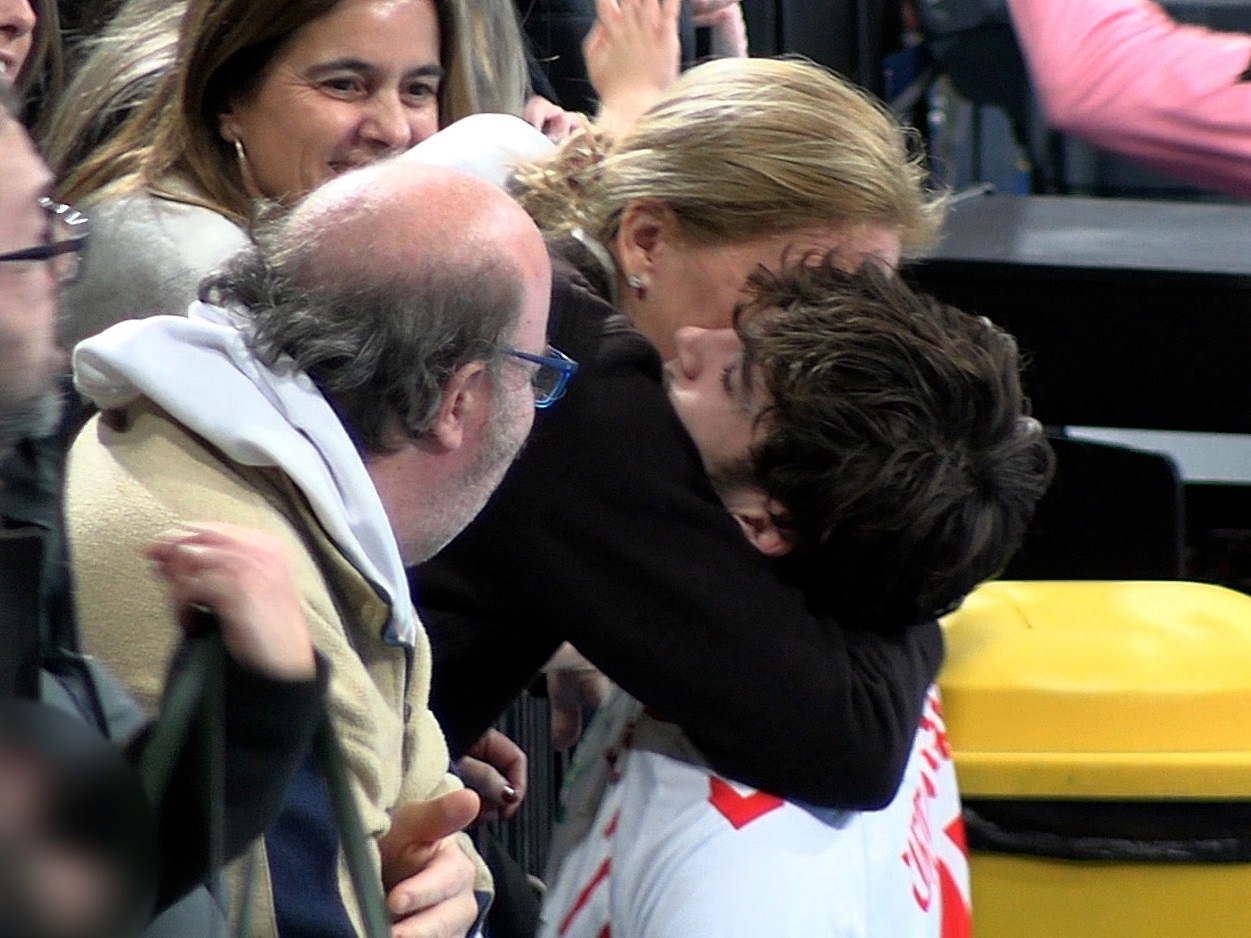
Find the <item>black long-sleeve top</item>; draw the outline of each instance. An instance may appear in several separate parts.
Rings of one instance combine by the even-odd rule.
[[[685,730],[718,771],[775,794],[823,806],[870,809],[886,804],[897,790],[928,686],[942,661],[942,637],[934,621],[889,634],[854,632],[810,611],[801,590],[783,583],[774,564],[749,545],[711,487],[696,448],[667,399],[658,354],[638,333],[614,327],[607,285],[580,244],[561,242],[578,267],[557,261],[553,289],[551,341],[582,363],[564,398],[539,416],[529,442],[485,510],[450,547],[414,573],[415,592],[435,649],[432,705],[457,752],[471,745],[563,640],[568,640],[621,687]]]

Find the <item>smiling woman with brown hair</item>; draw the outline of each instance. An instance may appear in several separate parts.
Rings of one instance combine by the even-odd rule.
[[[191,0],[181,21],[173,67],[163,74],[154,93],[62,180],[61,193],[91,209],[103,247],[85,266],[82,282],[66,297],[67,340],[75,341],[121,319],[158,312],[179,312],[193,299],[200,279],[245,243],[244,229],[258,199],[290,205],[316,186],[347,169],[405,150],[449,123],[478,109],[468,8],[462,0],[298,0],[282,3],[256,3],[251,0]]]
[[[0,0],[0,78],[9,80],[24,103],[34,99],[40,107],[55,102],[64,80],[64,61],[60,36],[60,18],[55,0]]]

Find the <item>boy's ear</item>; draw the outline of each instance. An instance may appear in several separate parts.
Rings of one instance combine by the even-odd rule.
[[[737,522],[750,543],[761,553],[771,557],[780,557],[790,552],[794,546],[773,520],[775,515],[782,513],[780,505],[762,490],[752,487],[738,488],[730,495],[722,494],[723,503]]]
[[[464,442],[467,431],[490,407],[487,391],[486,364],[481,361],[470,361],[458,367],[444,385],[435,417],[425,438],[446,451],[458,449]]]

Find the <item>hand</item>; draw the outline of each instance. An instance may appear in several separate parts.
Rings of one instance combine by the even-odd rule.
[[[740,8],[740,0],[691,0],[692,21],[696,27],[715,27],[729,14],[733,13],[736,8]]]
[[[679,75],[681,54],[677,24],[681,0],[596,0],[597,19],[583,43],[583,53],[589,77],[601,103],[596,125],[614,133],[624,133]]]
[[[567,750],[577,742],[582,733],[582,715],[586,707],[598,707],[611,686],[611,682],[569,643],[563,643],[544,668],[551,710],[551,737],[553,747],[559,751]]]
[[[316,672],[310,633],[294,583],[291,561],[284,543],[266,532],[223,523],[190,524],[164,534],[145,550],[168,585],[178,621],[185,628],[190,626],[194,604],[209,608],[217,615],[226,649],[237,662],[278,680],[305,680]]]
[[[462,788],[429,801],[405,803],[393,812],[391,829],[379,840],[383,883],[388,910],[393,918],[392,938],[438,938],[466,935],[477,919],[478,907],[474,891],[476,869],[454,834],[469,824],[478,813],[480,801],[474,792]]]
[[[489,729],[482,737],[456,764],[457,773],[469,788],[477,792],[482,800],[482,808],[474,823],[495,819],[507,820],[515,815],[526,793],[527,781],[527,755],[509,736],[495,729]]]
[[[554,103],[539,95],[532,95],[526,102],[523,113],[523,117],[527,123],[539,130],[554,143],[559,143],[572,133],[586,125],[587,120],[584,114],[564,110]]]
[[[695,17],[696,24],[710,27],[710,52],[715,57],[746,57],[748,53],[748,40],[746,26],[740,2],[736,1],[722,4],[720,0],[694,0],[695,9],[704,6],[720,6],[703,18],[697,13]]]

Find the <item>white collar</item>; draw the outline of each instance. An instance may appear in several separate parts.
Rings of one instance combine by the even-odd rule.
[[[76,345],[73,355],[74,386],[102,409],[117,408],[143,395],[240,464],[280,468],[302,492],[333,542],[391,607],[383,640],[410,647],[415,643],[417,624],[403,565],[388,518],[360,455],[331,407],[306,374],[280,362],[272,370],[258,363],[246,342],[246,320],[226,309],[199,302],[191,304],[187,317],[159,316],[124,322]]]

